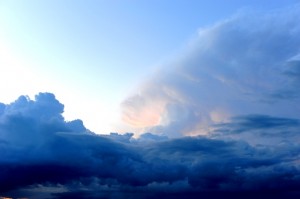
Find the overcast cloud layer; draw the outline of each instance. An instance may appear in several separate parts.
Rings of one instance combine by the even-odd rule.
[[[43,198],[47,199],[72,198],[252,198],[299,198],[300,176],[300,112],[299,108],[300,60],[300,43],[299,6],[286,10],[264,15],[256,14],[240,14],[205,29],[199,30],[199,37],[188,52],[168,67],[157,74],[140,88],[140,93],[129,98],[123,104],[123,119],[139,130],[147,130],[151,133],[141,133],[138,138],[134,138],[132,133],[121,135],[115,132],[108,135],[98,135],[86,129],[81,120],[65,121],[62,115],[65,107],[50,93],[39,93],[33,100],[23,95],[10,104],[0,104],[0,196],[19,198]],[[191,137],[185,135],[199,135]]]

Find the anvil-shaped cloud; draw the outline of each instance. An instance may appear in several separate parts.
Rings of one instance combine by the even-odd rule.
[[[150,131],[154,133],[162,133],[173,136],[206,134],[210,129],[211,124],[225,121],[233,116],[243,114],[263,114],[281,117],[291,117],[300,118],[300,75],[300,42],[299,5],[292,8],[267,13],[241,13],[218,23],[213,26],[199,30],[199,36],[190,46],[186,53],[185,53],[155,74],[142,86],[138,88],[138,92],[123,102],[123,119],[138,131]]]

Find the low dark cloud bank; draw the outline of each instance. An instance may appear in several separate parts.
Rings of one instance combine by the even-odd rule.
[[[66,122],[62,115],[64,106],[51,93],[39,93],[33,101],[27,97],[22,96],[13,103],[0,105],[0,192],[2,196],[10,197],[45,198],[153,198],[161,197],[168,198],[240,198],[263,198],[267,197],[280,198],[295,198],[299,196],[300,178],[299,154],[300,150],[299,139],[299,119],[279,118],[262,115],[252,115],[233,118],[230,122],[219,124],[212,133],[206,136],[184,137],[174,139],[149,133],[144,134],[137,138],[133,138],[133,134],[129,133],[122,135],[115,133],[108,135],[96,135],[85,128],[80,120]],[[244,134],[256,131],[256,140],[267,137],[271,139],[278,134],[281,141],[256,144],[249,142],[242,137],[229,138],[230,135],[235,136]]]

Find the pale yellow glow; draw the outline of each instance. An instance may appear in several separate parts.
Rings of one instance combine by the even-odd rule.
[[[229,111],[227,111],[224,109],[216,109],[210,112],[210,117],[212,121],[212,122],[217,123],[225,122],[229,119],[227,118],[230,118],[230,114]]]
[[[126,123],[135,128],[144,128],[146,127],[158,125],[160,123],[161,117],[163,113],[165,108],[166,102],[162,101],[158,102],[152,102],[143,107],[139,107],[138,110],[134,107],[126,106],[128,107],[123,107],[123,109],[122,120]]]

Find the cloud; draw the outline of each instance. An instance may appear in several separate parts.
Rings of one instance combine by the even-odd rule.
[[[287,69],[285,70],[285,74],[290,77],[290,81],[296,85],[294,86],[299,86],[300,80],[300,63],[299,59],[297,60],[292,60],[288,62],[286,67]]]
[[[297,18],[299,18],[299,4],[292,7],[267,13],[250,12],[246,13],[240,13],[228,19],[222,21],[210,27],[199,30],[199,36],[179,58],[165,66],[145,82],[143,86],[139,87],[137,93],[125,100],[122,106],[124,121],[130,125],[138,131],[149,131],[155,133],[162,133],[174,137],[182,135],[199,135],[211,130],[209,126],[215,123],[223,122],[236,115],[259,114],[286,117],[300,118],[299,102],[299,62],[300,28]]]
[[[64,198],[244,198],[299,198],[300,176],[300,142],[299,131],[300,127],[299,92],[299,60],[300,28],[297,18],[299,14],[299,5],[289,9],[266,14],[249,13],[237,15],[200,31],[199,37],[185,54],[151,78],[140,88],[138,93],[125,100],[123,104],[123,119],[142,132],[139,136],[132,133],[101,135],[93,133],[86,128],[81,120],[66,121],[62,115],[65,107],[50,93],[39,93],[33,100],[26,96],[22,96],[10,104],[0,103],[0,197],[53,199]],[[198,135],[192,137],[186,135]]]
[[[230,118],[227,122],[215,124],[210,136],[220,139],[224,140],[224,139],[247,140],[247,142],[253,145],[257,145],[259,144],[272,146],[282,145],[280,146],[299,144],[300,142],[299,135],[300,123],[300,119],[291,118],[287,118],[275,117],[267,115],[245,115],[241,116],[237,116]]]
[[[184,196],[188,198],[196,198],[200,196],[207,198],[217,198],[221,195],[228,198],[238,198],[244,196],[272,196],[276,198],[293,197],[299,197],[298,188],[300,184],[300,164],[299,159],[300,143],[294,141],[294,137],[284,137],[291,143],[253,144],[244,139],[226,139],[228,132],[239,135],[256,130],[262,131],[280,128],[299,132],[299,120],[256,115],[252,115],[234,118],[228,122],[218,126],[228,131],[219,131],[218,137],[212,134],[208,136],[184,137],[174,139],[149,133],[143,134],[138,138],[134,138],[132,133],[123,134],[113,133],[109,135],[98,135],[88,131],[80,120],[68,122],[63,119],[63,105],[55,99],[55,95],[48,93],[39,93],[33,101],[24,95],[11,104],[1,106],[0,139],[0,194],[5,197],[50,198],[152,198],[162,197],[177,198]]]
[[[300,126],[300,120],[296,119],[286,118],[281,118],[264,115],[249,115],[245,116],[241,116],[232,118],[232,121],[228,123],[219,124],[215,126],[228,128],[232,129],[231,133],[240,133],[250,131],[257,130],[265,132],[269,130],[276,131],[280,130],[284,130],[294,128],[298,129]]]

